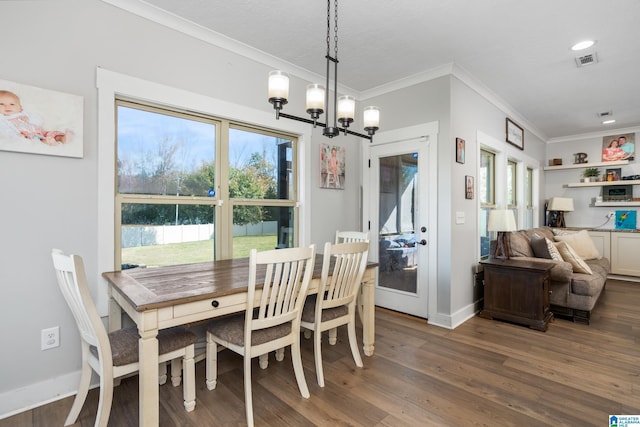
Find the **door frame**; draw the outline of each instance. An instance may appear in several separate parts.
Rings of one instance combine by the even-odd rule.
[[[368,177],[371,148],[379,145],[416,139],[424,138],[428,141],[427,148],[428,165],[427,174],[428,185],[427,208],[429,223],[427,233],[429,266],[428,270],[427,309],[427,317],[436,319],[437,315],[438,281],[438,235],[437,231],[438,219],[438,152],[438,142],[439,122],[436,121],[377,133],[372,142],[363,140],[361,145],[362,159],[361,176],[362,188],[362,210],[363,214],[362,221],[365,230],[371,231],[369,227],[371,215],[370,183]],[[371,253],[370,261],[378,262],[378,258],[374,259]],[[376,288],[378,284],[376,275]],[[375,234],[377,239],[377,230]]]

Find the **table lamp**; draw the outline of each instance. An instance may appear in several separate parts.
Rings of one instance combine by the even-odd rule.
[[[517,229],[514,215],[512,210],[504,209],[489,210],[488,231],[497,231],[497,240],[494,254],[494,258],[501,259],[509,259],[510,255],[510,240],[508,234],[506,233],[514,231]]]
[[[552,197],[549,202],[547,209],[550,213],[550,217],[549,226],[554,227],[564,228],[565,226],[564,212],[574,211],[573,198]],[[551,213],[553,213],[553,217],[551,217]]]

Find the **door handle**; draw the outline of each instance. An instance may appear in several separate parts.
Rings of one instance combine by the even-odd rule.
[[[418,243],[421,245],[425,246],[427,245],[427,241],[424,239],[420,240]]]

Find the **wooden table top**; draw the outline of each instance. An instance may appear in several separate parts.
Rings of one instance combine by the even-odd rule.
[[[249,268],[249,257],[208,262],[170,266],[131,269],[122,271],[105,272],[101,275],[113,286],[113,290],[121,294],[138,312],[211,298],[221,297],[238,293],[246,292],[248,284]],[[319,279],[321,275],[323,254],[316,254],[314,268],[313,279]],[[378,263],[368,262],[367,268],[376,267]]]

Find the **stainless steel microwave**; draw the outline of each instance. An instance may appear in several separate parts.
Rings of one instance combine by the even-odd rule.
[[[633,197],[632,191],[633,185],[613,185],[609,186],[603,186],[603,201],[624,201],[631,200]]]

